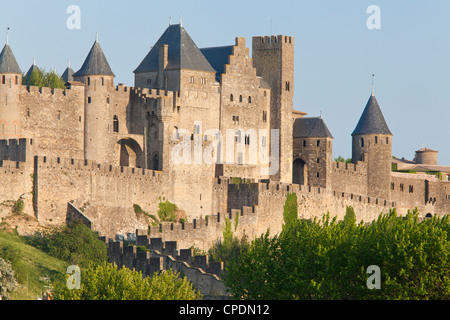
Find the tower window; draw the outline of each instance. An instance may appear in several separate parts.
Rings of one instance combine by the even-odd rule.
[[[360,147],[364,147],[364,138],[361,138],[360,141]]]
[[[394,190],[395,188],[395,186],[393,182],[391,184],[391,190]]]
[[[18,76],[15,76],[15,83],[17,86],[18,82]]]
[[[288,81],[286,81],[285,85],[285,89],[286,91],[290,91],[290,82]]]
[[[119,121],[117,116],[115,115],[113,118],[113,132],[119,132]]]
[[[2,84],[5,84],[6,80],[6,78],[4,74],[2,77]]]
[[[107,104],[111,103],[110,102],[110,98],[108,96],[106,100]]]
[[[389,144],[389,139],[390,138],[386,137],[386,144]]]
[[[230,97],[230,101],[233,101],[234,99],[233,94],[231,94]]]
[[[403,191],[404,189],[404,185],[402,184],[400,184],[400,191],[404,192]]]
[[[249,96],[248,99],[248,103],[251,103],[252,101],[251,96]]]
[[[104,76],[103,78],[102,76],[101,81],[102,86],[104,86]]]
[[[317,158],[317,163],[320,163],[320,158]]]
[[[267,122],[267,111],[263,111],[263,120],[262,118],[263,122]]]
[[[303,147],[306,147],[306,140],[303,140]]]
[[[317,140],[317,147],[321,146],[320,145],[320,140]]]
[[[240,95],[239,100],[240,103],[241,101],[241,104],[243,100],[242,95]]]
[[[90,77],[88,77],[87,80],[88,86],[90,86]]]
[[[413,193],[413,185],[410,185],[409,188],[409,193]]]
[[[92,99],[91,101],[91,97],[88,97],[88,103],[91,103]]]
[[[379,137],[375,136],[375,144],[379,143],[378,142],[378,138]]]
[[[320,176],[319,172],[317,172],[317,178],[321,177]]]

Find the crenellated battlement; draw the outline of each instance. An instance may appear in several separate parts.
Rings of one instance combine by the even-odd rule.
[[[358,161],[356,164],[352,163],[347,163],[332,161],[331,166],[332,166],[333,174],[354,174],[358,175],[367,176],[367,163],[365,162]]]
[[[99,238],[106,243],[107,247],[108,261],[116,264],[118,268],[126,267],[131,270],[135,270],[142,273],[144,277],[148,276],[152,276],[156,273],[171,269],[187,277],[206,299],[228,296],[227,290],[224,284],[220,279],[224,270],[223,262],[209,262],[208,256],[194,256],[193,249],[186,249],[178,250],[178,245],[176,241],[169,241],[163,242],[161,238],[150,238],[146,235],[140,235],[136,230],[136,242],[137,246],[131,245],[124,245],[123,241],[106,241],[106,237]],[[137,250],[142,247],[146,247],[147,251]]]
[[[120,177],[131,179],[131,178],[150,181],[148,182],[160,182],[164,175],[165,174],[161,171],[140,168],[126,167],[99,163],[95,161],[79,159],[56,157],[57,158],[52,158],[44,156],[36,156],[36,165],[41,168],[43,167],[50,168],[57,170],[64,170],[68,174],[67,170],[75,172],[86,171],[90,172],[94,175]]]
[[[272,48],[276,48],[282,45],[294,45],[294,37],[290,36],[280,35],[275,36],[274,35],[270,36],[259,36],[253,37],[253,45],[255,49],[260,49],[265,48],[267,49]],[[256,45],[259,48],[255,48]]]
[[[32,141],[29,139],[21,138],[23,139],[7,139],[9,140],[4,139],[0,140],[0,160],[7,160],[19,162],[27,162],[27,149],[29,150],[31,149]]]

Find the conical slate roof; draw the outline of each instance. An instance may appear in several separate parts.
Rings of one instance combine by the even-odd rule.
[[[392,135],[382,113],[378,103],[374,95],[372,95],[369,99],[366,106],[356,127],[352,134],[353,135],[376,134],[381,134]]]
[[[293,138],[306,138],[310,137],[319,138],[325,137],[330,138],[334,138],[321,117],[303,117],[295,119],[293,131]]]
[[[33,65],[30,67],[25,76],[25,78],[28,78],[29,79],[33,71],[40,72],[41,72],[40,70],[34,62]]]
[[[16,73],[21,74],[22,72],[16,60],[8,43],[6,43],[1,53],[0,54],[0,73]]]
[[[93,45],[89,53],[80,70],[73,74],[74,77],[78,76],[97,75],[102,75],[115,76],[112,71],[106,58],[97,40],[96,40]]]
[[[133,73],[149,72],[152,71],[158,71],[159,54],[159,50],[158,46],[163,44],[168,45],[168,64],[166,68],[174,70],[183,69],[197,70],[201,71],[216,72],[191,38],[185,29],[179,24],[175,25],[170,25],[163,34]]]
[[[71,69],[69,65],[69,67],[67,67],[61,77],[61,78],[64,82],[73,81],[73,76],[74,72],[72,68]]]

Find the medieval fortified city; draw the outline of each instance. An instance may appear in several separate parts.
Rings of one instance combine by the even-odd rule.
[[[185,276],[205,299],[227,299],[237,296],[222,279],[228,267],[207,253],[218,243],[225,242],[226,229],[236,238],[252,240],[270,232],[271,237],[285,232],[287,204],[294,194],[297,221],[321,220],[325,214],[342,222],[351,208],[354,213],[355,228],[369,225],[384,213],[395,212],[403,222],[414,210],[417,226],[450,213],[450,166],[438,165],[438,151],[425,147],[416,151],[414,159],[395,158],[392,151],[395,139],[390,129],[398,119],[384,119],[382,103],[378,103],[374,87],[368,87],[366,101],[361,101],[359,122],[350,124],[354,129],[348,141],[352,151],[350,159],[333,159],[333,134],[323,119],[294,109],[294,36],[288,34],[229,39],[221,39],[222,46],[199,48],[181,21],[157,27],[164,31],[134,69],[134,87],[115,82],[114,66],[108,63],[108,52],[101,49],[102,35],[96,37],[81,67],[75,70],[69,65],[61,76],[64,86],[60,88],[28,84],[33,74],[41,72],[34,62],[26,73],[18,64],[11,35],[7,36],[0,57],[0,214],[1,221],[21,238],[80,222],[95,232],[106,249],[108,261],[126,269],[138,271],[145,277],[171,269]],[[445,271],[447,288],[441,297],[448,298],[449,270]],[[162,208],[171,207],[171,216],[162,216]]]

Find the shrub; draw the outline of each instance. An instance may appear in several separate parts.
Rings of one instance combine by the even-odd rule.
[[[10,293],[18,286],[17,282],[15,278],[14,270],[12,268],[10,263],[1,258],[0,259],[0,298],[5,299],[9,299],[10,297]]]

